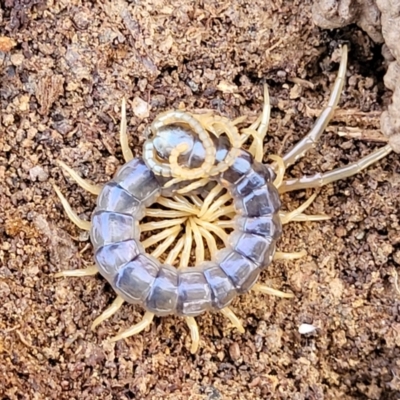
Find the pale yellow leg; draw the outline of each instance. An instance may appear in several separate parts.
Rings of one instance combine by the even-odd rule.
[[[220,311],[223,315],[229,319],[232,324],[232,325],[236,327],[240,333],[244,333],[245,331],[243,326],[240,320],[239,319],[229,307],[226,307],[220,310]]]
[[[96,266],[92,266],[87,268],[82,269],[70,270],[62,271],[55,274],[54,277],[58,278],[59,277],[82,277],[95,275],[98,271],[97,267]]]
[[[212,232],[222,239],[225,244],[227,243],[228,236],[224,230],[217,226],[213,224],[206,221],[204,221],[198,218],[194,218],[195,222],[199,225]]]
[[[219,220],[212,222],[216,225],[224,229],[230,228],[234,228],[235,226],[235,221],[231,220]]]
[[[198,228],[201,234],[206,240],[208,249],[210,253],[211,257],[216,253],[218,249],[216,243],[215,239],[211,233],[206,229],[201,226],[198,226]]]
[[[236,126],[237,125],[246,121],[247,117],[248,116],[241,116],[232,121],[232,125]]]
[[[231,214],[233,212],[234,214],[235,210],[234,205],[230,205],[230,206],[221,207],[217,210],[211,215],[206,217],[205,215],[203,218],[205,220],[209,220],[207,221],[212,222],[216,220],[221,216],[227,216]]]
[[[191,227],[189,223],[186,223],[186,228],[184,236],[184,245],[183,250],[181,254],[180,260],[179,267],[180,268],[188,267],[192,247],[193,237]]]
[[[189,218],[189,222],[191,226],[192,231],[196,246],[195,251],[195,255],[196,265],[198,265],[204,261],[205,257],[205,251],[201,233],[198,226],[194,221],[193,218]]]
[[[121,110],[121,116],[120,135],[120,139],[121,147],[124,159],[127,162],[131,161],[134,157],[132,152],[130,148],[129,147],[129,143],[127,133],[127,127],[126,106],[126,102],[125,98],[122,99]]]
[[[189,198],[191,199],[195,206],[199,208],[200,210],[203,204],[203,202],[199,196],[195,195],[191,195]]]
[[[157,243],[166,238],[175,234],[181,230],[183,228],[180,226],[176,226],[169,228],[162,231],[157,234],[150,237],[143,241],[142,244],[145,249]]]
[[[98,317],[94,320],[91,326],[92,331],[101,323],[112,316],[113,315],[120,309],[124,302],[123,298],[119,296],[118,295],[109,308],[108,308]]]
[[[291,218],[291,222],[304,222],[328,220],[332,218],[328,215],[321,214],[319,215],[314,215],[300,214],[296,216]],[[286,218],[287,212],[281,212],[279,213],[281,220]]]
[[[78,216],[72,209],[68,202],[62,194],[58,187],[54,185],[53,186],[53,187],[62,204],[65,211],[70,220],[77,225],[80,229],[88,231],[91,227],[91,223],[88,221],[83,220],[78,217]]]
[[[121,333],[110,339],[111,342],[115,342],[119,340],[124,339],[137,334],[144,330],[144,329],[150,325],[153,320],[154,316],[154,314],[150,312],[146,312],[142,320],[141,321],[125,331]]]
[[[263,142],[268,130],[271,109],[269,95],[268,87],[265,83],[264,88],[264,104],[263,111],[261,117],[261,121],[257,129],[257,136],[255,136],[252,144],[250,147],[250,152],[254,157],[256,161],[261,162],[263,158]]]
[[[145,215],[149,217],[153,217],[158,218],[162,217],[163,218],[174,218],[187,217],[191,215],[193,213],[189,212],[186,212],[174,210],[165,210],[154,208],[147,208],[145,211]]]
[[[286,168],[282,158],[276,155],[269,155],[269,158],[275,161],[276,163],[276,168],[274,168],[277,175],[275,181],[274,179],[273,185],[277,188],[279,188],[282,184]]]
[[[188,193],[194,190],[204,186],[208,184],[210,180],[209,180],[208,176],[207,178],[203,178],[196,181],[181,189],[177,190],[177,193],[182,194]]]
[[[206,213],[203,215],[202,216],[203,219],[208,220],[209,220],[211,215],[226,203],[233,198],[232,197],[230,194],[231,193],[226,193],[215,201],[208,209]]]
[[[302,258],[306,256],[307,254],[308,253],[304,250],[300,251],[302,252],[293,252],[289,253],[285,252],[275,252],[273,259],[276,260],[294,260]]]
[[[283,298],[293,298],[294,296],[294,294],[289,293],[285,293],[281,291],[274,289],[262,284],[255,284],[252,289],[252,290],[266,294],[275,296]]]
[[[184,203],[173,201],[172,199],[161,197],[159,197],[156,202],[165,207],[170,208],[174,210],[186,212],[188,212],[192,214],[197,214],[198,210],[195,206],[189,203]]]
[[[214,199],[219,193],[225,189],[220,185],[216,185],[209,193],[205,199],[201,208],[200,212],[197,214],[199,218],[202,218],[203,216],[207,211],[210,205]]]
[[[158,221],[153,221],[148,223],[140,224],[140,231],[142,232],[156,230],[167,228],[172,226],[179,225],[183,224],[186,220],[188,218],[184,217],[182,218],[173,219]]]
[[[172,250],[169,252],[167,257],[165,261],[165,264],[173,265],[175,261],[181,252],[184,244],[185,238],[185,236],[182,236],[178,241]]]
[[[167,238],[160,244],[157,247],[151,254],[153,257],[157,258],[161,256],[173,243],[181,230],[181,226],[180,229],[175,231],[173,234],[167,236]]]
[[[79,176],[76,171],[75,171],[63,162],[59,160],[57,162],[60,167],[69,174],[72,179],[81,187],[90,193],[94,194],[95,195],[99,195],[102,189],[102,187],[98,185],[92,184],[87,181]]]
[[[309,199],[296,209],[290,212],[287,212],[285,216],[281,219],[282,224],[285,224],[291,221],[292,221],[292,219],[296,217],[309,207],[316,197],[318,193],[314,193]]]
[[[196,320],[192,317],[185,317],[186,322],[189,328],[191,334],[191,338],[192,342],[190,350],[191,353],[194,354],[197,352],[199,345],[200,338],[199,335],[199,331],[198,326]]]

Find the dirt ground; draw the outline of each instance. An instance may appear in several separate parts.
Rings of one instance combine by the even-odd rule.
[[[323,187],[309,212],[330,214],[332,220],[315,223],[293,223],[285,227],[279,250],[287,251],[307,250],[308,256],[295,262],[276,262],[260,279],[275,288],[295,293],[295,299],[287,300],[251,293],[237,299],[232,306],[245,325],[246,334],[239,334],[221,314],[206,314],[197,319],[202,334],[199,354],[190,355],[190,336],[183,319],[159,317],[143,334],[112,344],[106,340],[139,320],[144,310],[127,305],[92,333],[89,326],[116,296],[102,277],[55,279],[56,272],[92,264],[91,248],[83,252],[88,238],[68,220],[51,185],[57,183],[81,218],[90,219],[96,200],[63,175],[55,162],[60,158],[86,178],[102,184],[110,179],[123,160],[117,137],[121,98],[128,97],[129,132],[134,153],[140,155],[144,129],[160,111],[173,108],[210,109],[232,118],[245,114],[252,122],[262,107],[262,84],[266,81],[271,89],[272,116],[265,152],[282,154],[307,133],[327,100],[338,69],[339,44],[350,45],[348,76],[340,106],[319,145],[289,171],[291,177],[327,171],[364,157],[385,141],[379,131],[379,117],[392,96],[382,83],[385,69],[380,47],[356,26],[325,32],[311,23],[311,1],[297,0],[254,1],[170,0],[84,2],[78,1],[4,0],[0,4],[0,400],[29,399],[371,399],[400,399],[400,299],[396,272],[400,264],[400,159],[394,153],[357,176]],[[295,209],[311,193],[300,192],[283,196],[284,209]],[[302,336],[297,329],[304,323],[317,327],[314,332]]]

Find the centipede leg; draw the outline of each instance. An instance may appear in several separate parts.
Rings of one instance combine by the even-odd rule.
[[[119,340],[124,339],[137,334],[139,333],[149,326],[153,320],[154,316],[154,314],[150,312],[146,312],[141,321],[123,332],[110,339],[111,342],[115,342]]]
[[[282,193],[290,191],[303,189],[321,187],[335,181],[353,176],[374,163],[391,153],[392,148],[389,144],[376,150],[367,156],[358,161],[337,169],[321,174],[319,173],[312,176],[308,176],[301,178],[284,181],[279,188],[279,193]]]
[[[312,215],[303,214],[301,213],[296,216],[292,216],[291,221],[292,222],[303,222],[320,221],[332,219],[329,215],[320,214]],[[281,220],[285,218],[287,212],[281,212],[279,213]]]
[[[157,258],[161,256],[173,243],[178,235],[181,229],[176,229],[172,234],[167,236],[165,240],[157,246],[157,248],[150,254],[154,257]]]
[[[299,252],[275,252],[273,259],[276,260],[294,260],[302,258],[306,256],[307,254],[308,253],[304,250],[303,250]]]
[[[191,317],[185,317],[186,322],[189,328],[191,335],[191,339],[192,341],[190,351],[193,355],[197,352],[199,345],[200,339],[198,326],[196,321],[195,318]]]
[[[232,325],[236,327],[240,333],[244,333],[246,331],[245,330],[240,320],[239,319],[229,307],[226,307],[220,310],[220,311],[225,317],[229,319],[232,324]]]
[[[125,98],[122,99],[121,110],[121,114],[120,135],[120,139],[121,147],[124,159],[127,162],[131,161],[134,157],[132,152],[129,146],[129,143],[127,133],[127,127],[126,106],[126,102]]]
[[[101,186],[93,184],[80,177],[75,170],[74,170],[68,166],[63,162],[60,160],[58,160],[57,163],[64,171],[68,173],[73,180],[81,187],[90,193],[94,194],[95,195],[99,195],[101,191]]]
[[[252,289],[254,291],[283,298],[293,298],[295,294],[287,293],[274,289],[262,284],[255,284]]]
[[[72,209],[70,205],[57,186],[53,185],[53,187],[56,193],[59,198],[66,213],[70,220],[81,229],[86,231],[90,230],[91,224],[89,221],[82,220]]]
[[[315,200],[317,193],[314,193],[309,199],[296,209],[290,212],[286,212],[284,216],[281,217],[281,220],[282,224],[286,224],[291,221],[300,214],[311,205],[311,203]]]
[[[69,270],[59,272],[54,275],[56,278],[61,277],[79,277],[92,276],[98,273],[98,270],[96,266],[92,266],[83,269]]]
[[[338,73],[326,108],[321,113],[315,122],[313,127],[310,132],[291,149],[283,158],[286,167],[287,167],[293,164],[300,158],[310,149],[313,148],[325,129],[333,115],[335,109],[339,101],[345,80],[348,54],[347,46],[343,46],[342,51],[342,55]]]
[[[264,104],[260,123],[258,127],[255,135],[253,135],[254,140],[250,147],[249,151],[254,157],[256,161],[261,162],[263,158],[264,153],[263,148],[263,142],[268,130],[271,108],[268,87],[265,83],[264,88]]]
[[[92,331],[101,323],[112,316],[113,315],[120,309],[124,302],[123,298],[119,296],[118,295],[109,308],[108,308],[98,317],[94,320],[91,326]]]
[[[273,164],[274,169],[276,173],[276,177],[273,183],[273,184],[277,189],[281,186],[286,169],[283,159],[280,156],[276,155],[271,155],[268,157],[276,162],[275,167]]]

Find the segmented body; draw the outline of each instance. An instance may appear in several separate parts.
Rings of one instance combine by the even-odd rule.
[[[241,117],[233,121],[212,114],[196,115],[181,111],[171,111],[158,115],[151,127],[152,133],[144,145],[143,158],[134,158],[128,144],[125,103],[122,107],[120,142],[126,163],[111,181],[102,188],[85,181],[73,170],[63,163],[58,163],[79,185],[98,197],[96,209],[90,222],[82,220],[76,215],[58,188],[54,187],[70,219],[81,229],[89,230],[95,253],[96,265],[85,269],[59,272],[56,276],[90,276],[99,272],[106,278],[118,295],[110,307],[93,322],[92,329],[118,311],[124,301],[141,305],[147,310],[142,320],[111,340],[116,341],[139,333],[151,323],[154,315],[162,316],[172,314],[184,317],[191,332],[192,341],[191,352],[196,353],[199,343],[199,332],[194,316],[209,310],[220,310],[240,332],[245,331],[240,321],[228,306],[236,295],[252,290],[288,298],[293,296],[256,282],[261,271],[269,265],[273,259],[293,259],[303,257],[307,252],[291,253],[275,252],[275,245],[282,232],[281,225],[293,221],[318,221],[330,218],[325,215],[304,215],[304,211],[316,197],[315,193],[297,209],[289,212],[280,211],[279,193],[295,190],[320,187],[334,181],[354,175],[390,153],[392,149],[390,145],[379,148],[357,162],[322,174],[287,180],[283,179],[286,168],[294,163],[316,144],[328,123],[338,103],[346,75],[347,49],[344,45],[338,75],[327,105],[318,118],[310,132],[282,157],[270,156],[276,163],[272,166],[262,164],[264,139],[267,132],[270,112],[268,89],[264,87],[265,104],[261,115],[250,127],[239,130],[236,125],[245,120]],[[164,221],[144,223],[140,222],[144,216],[168,218]],[[168,228],[141,241],[141,233]],[[206,262],[203,237],[206,241],[211,260]],[[253,140],[247,152],[241,147],[249,137]],[[148,208],[155,202],[172,210]],[[193,246],[195,250],[195,266],[189,267]],[[163,264],[159,258],[174,244]],[[163,240],[150,255],[145,250]],[[213,234],[225,243],[219,250]],[[185,224],[185,232],[179,240],[180,224]],[[179,255],[179,268],[173,266]],[[233,229],[229,235],[223,229]],[[191,199],[191,204],[181,193]],[[220,193],[226,188],[227,194]]]
[[[247,292],[257,281],[260,271],[271,263],[275,250],[276,240],[281,236],[281,223],[279,217],[280,202],[277,189],[273,186],[272,181],[275,175],[271,168],[258,162],[245,150],[240,150],[239,155],[226,171],[211,178],[227,189],[232,196],[237,214],[233,231],[229,235],[227,247],[216,252],[209,261],[194,267],[176,269],[170,265],[162,264],[155,258],[146,253],[139,240],[140,235],[139,222],[144,215],[145,208],[154,203],[161,194],[165,178],[161,182],[141,158],[137,158],[124,165],[111,182],[106,184],[99,196],[95,213],[92,221],[91,238],[95,251],[95,258],[99,271],[109,282],[117,293],[129,303],[139,303],[148,311],[161,316],[172,314],[189,317],[198,315],[208,310],[226,308],[237,294]],[[228,150],[225,141],[216,148],[217,162],[221,162]]]

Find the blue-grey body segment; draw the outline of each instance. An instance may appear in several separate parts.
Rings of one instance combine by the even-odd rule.
[[[95,250],[95,258],[99,271],[110,283],[116,292],[127,302],[140,304],[148,311],[160,316],[172,314],[191,317],[213,309],[221,309],[229,305],[237,294],[249,291],[258,279],[259,273],[271,263],[276,243],[282,232],[279,216],[280,202],[278,193],[272,183],[275,175],[269,167],[255,161],[247,151],[240,150],[239,155],[231,167],[219,175],[212,177],[206,188],[197,189],[195,193],[204,197],[215,184],[219,183],[231,193],[237,213],[234,230],[229,236],[229,247],[217,251],[210,261],[195,267],[179,269],[161,263],[147,254],[139,242],[140,236],[139,221],[143,218],[146,208],[155,202],[160,195],[173,196],[176,189],[190,183],[184,182],[167,189],[161,188],[170,178],[156,176],[141,158],[135,158],[120,169],[112,181],[106,184],[98,198],[96,210],[92,218],[91,240]],[[154,141],[159,156],[168,158],[169,151],[179,143],[186,142],[190,149],[179,157],[179,163],[190,168],[198,167],[204,160],[205,152],[201,142],[182,126],[170,126],[170,133],[167,128]],[[229,141],[223,137],[213,139],[216,149],[216,162],[222,162],[229,150]]]

